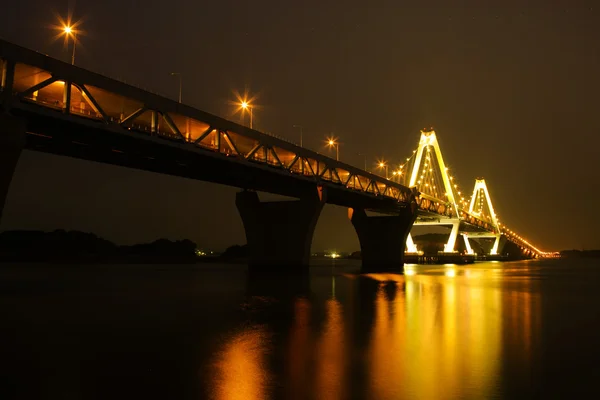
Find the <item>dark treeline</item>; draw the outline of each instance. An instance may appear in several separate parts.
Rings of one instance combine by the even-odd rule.
[[[32,231],[8,231],[0,233],[0,261],[53,262],[139,262],[193,262],[197,260],[195,243],[189,240],[172,241],[165,239],[160,239],[150,243],[122,246],[117,245],[94,234],[75,231],[56,230],[52,232]]]

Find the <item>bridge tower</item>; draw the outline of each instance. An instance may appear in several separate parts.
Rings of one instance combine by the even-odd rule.
[[[484,219],[489,220],[494,231],[495,232],[489,232],[471,233],[463,235],[469,254],[473,253],[469,243],[469,237],[478,238],[494,238],[494,243],[490,252],[491,255],[498,255],[500,250],[500,244],[502,235],[499,221],[494,209],[488,189],[484,178],[478,178],[475,182],[474,188],[469,207],[468,213]]]
[[[410,177],[409,187],[416,187],[421,193],[421,197],[436,202],[442,201],[451,211],[452,218],[435,219],[427,221],[423,219],[415,221],[415,225],[451,225],[452,229],[448,240],[444,247],[444,252],[454,252],[454,250],[460,227],[459,209],[454,190],[452,179],[448,174],[448,169],[445,164],[437,137],[435,132],[432,128],[431,130],[421,130],[421,135],[418,147],[414,155],[415,158]],[[407,238],[406,248],[408,252],[419,252],[417,247],[409,234]],[[443,187],[438,189],[439,182]],[[440,191],[442,188],[444,192]]]

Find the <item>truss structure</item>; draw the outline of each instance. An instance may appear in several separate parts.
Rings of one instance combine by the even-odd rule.
[[[1,106],[6,109],[17,108],[40,113],[56,112],[56,118],[78,119],[102,125],[106,129],[132,135],[142,134],[182,144],[192,151],[210,151],[232,160],[262,165],[290,173],[299,178],[311,180],[318,184],[331,185],[379,199],[385,199],[408,205],[414,196],[413,192],[405,186],[299,146],[284,139],[263,133],[184,105],[138,88],[82,69],[0,40]],[[432,202],[423,202],[422,208],[432,212],[441,211]]]

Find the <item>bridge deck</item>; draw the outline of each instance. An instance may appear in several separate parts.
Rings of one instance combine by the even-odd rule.
[[[327,187],[328,202],[346,206],[363,206],[381,212],[392,212],[409,204],[414,192],[405,186],[273,136],[268,135],[157,95],[1,40],[0,55],[2,106],[13,114],[27,118],[29,129],[28,148],[199,179],[251,189],[293,196],[298,196],[316,184]],[[424,210],[438,211],[441,206],[426,202],[422,206]]]

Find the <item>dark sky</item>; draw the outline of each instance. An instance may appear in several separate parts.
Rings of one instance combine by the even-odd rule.
[[[184,102],[214,114],[230,117],[233,92],[248,89],[258,96],[254,127],[296,140],[295,124],[304,125],[305,146],[321,151],[323,139],[332,131],[341,139],[340,159],[361,166],[360,152],[399,163],[417,147],[421,127],[435,127],[445,159],[466,192],[471,192],[475,177],[485,177],[501,221],[543,249],[600,248],[598,201],[600,194],[600,46],[600,8],[593,1],[451,0],[409,1],[293,1],[81,0],[69,2],[86,33],[76,54],[76,64],[176,98],[178,85],[169,72],[182,71]],[[76,229],[93,232],[120,244],[163,238],[187,238],[216,249],[245,241],[242,224],[234,205],[234,188],[25,151],[20,161],[8,197],[1,229]],[[70,59],[62,41],[51,41],[56,14],[67,15],[68,1],[29,0],[3,1],[0,17],[0,37],[64,60]],[[358,241],[343,209],[327,205],[318,226],[312,249],[358,250]]]

